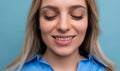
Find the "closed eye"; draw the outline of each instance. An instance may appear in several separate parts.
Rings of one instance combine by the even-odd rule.
[[[50,16],[45,16],[47,15],[44,16],[46,20],[50,21],[54,20],[57,16],[58,15]]]
[[[72,18],[76,20],[80,20],[83,19],[83,15],[79,16],[77,16],[71,15]]]

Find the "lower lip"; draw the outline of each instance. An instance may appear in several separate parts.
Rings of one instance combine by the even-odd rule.
[[[71,40],[56,40],[55,38],[55,43],[60,46],[64,46],[68,45],[72,43],[72,41],[73,37]]]

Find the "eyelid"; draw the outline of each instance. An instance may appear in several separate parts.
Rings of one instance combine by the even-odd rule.
[[[71,10],[70,8],[70,13],[74,13],[75,12],[79,13],[83,13],[87,12],[86,8],[72,8]]]
[[[41,15],[46,16],[50,18],[51,16],[51,18],[57,16],[57,13],[55,11],[51,10],[43,10],[41,13]]]
[[[54,13],[52,12],[57,13],[55,11],[51,10],[41,10],[41,13],[44,14],[51,12]]]
[[[71,10],[70,14],[73,19],[77,19],[78,20],[83,18],[86,14],[85,10],[86,11],[87,10],[81,9],[79,8],[78,10],[78,8],[76,9]]]
[[[49,16],[45,15],[45,17],[47,17],[52,18],[57,16],[58,15]]]
[[[43,12],[43,13],[48,10],[49,12],[49,10],[55,12],[55,13],[59,13],[59,9],[57,7],[49,5],[48,5],[46,6],[45,6],[41,8],[41,12]]]
[[[80,20],[84,18],[84,15],[77,16],[71,15],[72,18],[76,20]]]
[[[70,15],[74,17],[80,17],[85,15]]]
[[[45,19],[49,21],[55,20],[54,19],[58,16],[56,15],[52,16],[44,16]]]
[[[54,20],[57,16],[58,15],[57,12],[52,9],[42,9],[41,12],[41,14],[44,18],[45,19],[49,21],[50,21]]]

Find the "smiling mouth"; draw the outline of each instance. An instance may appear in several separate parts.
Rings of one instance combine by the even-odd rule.
[[[71,36],[52,36],[55,40],[66,41],[72,40],[75,36],[75,35]]]

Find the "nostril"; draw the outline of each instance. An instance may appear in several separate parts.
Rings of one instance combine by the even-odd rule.
[[[60,23],[59,25],[58,23],[57,29],[59,32],[64,33],[70,30],[70,25],[66,23]]]
[[[69,29],[68,28],[64,29],[65,28],[59,28],[58,31],[62,33],[65,33],[69,31]]]

